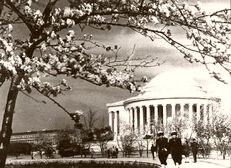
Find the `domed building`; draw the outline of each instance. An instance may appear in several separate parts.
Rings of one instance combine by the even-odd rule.
[[[188,75],[181,71],[172,71],[159,74],[155,77],[141,89],[141,93],[137,96],[121,101],[113,103],[107,104],[109,116],[109,127],[110,125],[116,137],[120,135],[121,125],[122,123],[128,124],[132,129],[141,133],[153,134],[153,130],[157,127],[164,129],[167,133],[169,128],[170,129],[172,121],[182,116],[189,121],[196,122],[200,120],[205,123],[209,123],[209,117],[212,113],[219,105],[220,99],[215,97],[211,95],[205,90],[200,85],[196,80]]]

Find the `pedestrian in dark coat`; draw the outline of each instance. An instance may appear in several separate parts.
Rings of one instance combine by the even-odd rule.
[[[195,164],[197,162],[197,158],[198,148],[198,143],[197,143],[195,138],[193,138],[191,144],[191,148],[193,156],[194,162]]]
[[[156,145],[157,149],[158,157],[163,168],[164,167],[167,165],[167,158],[169,153],[168,150],[168,140],[165,136],[164,138],[164,133],[161,131],[159,131],[157,135]]]
[[[178,136],[177,138],[177,132],[173,131],[171,134],[171,139],[169,141],[169,150],[170,152],[175,165],[177,166],[181,165],[182,161],[182,156],[183,152],[182,148],[183,149],[181,140]]]
[[[156,146],[155,148],[154,144],[152,144],[151,147],[151,151],[153,159],[155,159]]]

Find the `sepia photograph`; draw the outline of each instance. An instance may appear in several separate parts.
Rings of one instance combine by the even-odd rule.
[[[231,0],[0,0],[0,168],[134,168],[231,168]]]

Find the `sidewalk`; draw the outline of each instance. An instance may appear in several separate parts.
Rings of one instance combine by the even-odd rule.
[[[218,159],[198,159],[198,161],[197,163],[193,163],[193,159],[191,157],[189,163],[185,163],[183,158],[181,168],[231,168],[231,162],[229,158],[224,160]],[[160,163],[158,159],[159,158],[155,158],[154,160],[150,158],[118,158],[114,159],[110,159],[108,160],[123,161],[125,160],[128,161],[146,162],[151,163],[156,163],[160,164]],[[168,165],[167,168],[175,168],[173,160],[170,157],[167,161]],[[105,158],[97,158],[97,160],[105,160]]]
[[[193,163],[193,159],[191,157],[189,163],[185,163],[185,161],[183,158],[181,168],[231,168],[231,162],[230,158],[224,159],[226,160],[220,159],[205,159],[199,158],[197,163]],[[111,159],[105,158],[97,158],[93,159],[89,158],[74,158],[68,157],[70,158],[64,158],[48,159],[49,160],[57,160],[61,159],[65,160],[100,160],[105,161],[103,160],[119,162],[122,161],[137,162],[141,162],[154,163],[160,164],[158,157],[153,160],[152,158],[138,158],[140,157],[134,158],[125,158],[121,157],[117,158],[109,158]],[[20,162],[28,161],[32,160],[28,157],[26,158],[17,159],[13,158],[8,158],[7,160],[8,164],[10,162],[15,162],[13,161]],[[170,157],[167,161],[168,165],[167,164],[167,168],[173,168],[175,167],[172,159]],[[34,159],[37,160],[42,160],[40,161],[48,160],[46,159]]]

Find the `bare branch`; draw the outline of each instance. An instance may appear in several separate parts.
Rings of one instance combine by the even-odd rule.
[[[32,96],[21,90],[20,92],[24,94],[26,96],[30,98],[36,102],[37,103],[41,103],[46,104],[46,101],[42,100],[42,101],[37,99]]]
[[[55,104],[70,116],[71,116],[71,112],[70,112],[58,102],[54,99],[49,96],[43,94],[38,88],[34,87],[38,92],[47,98]]]

